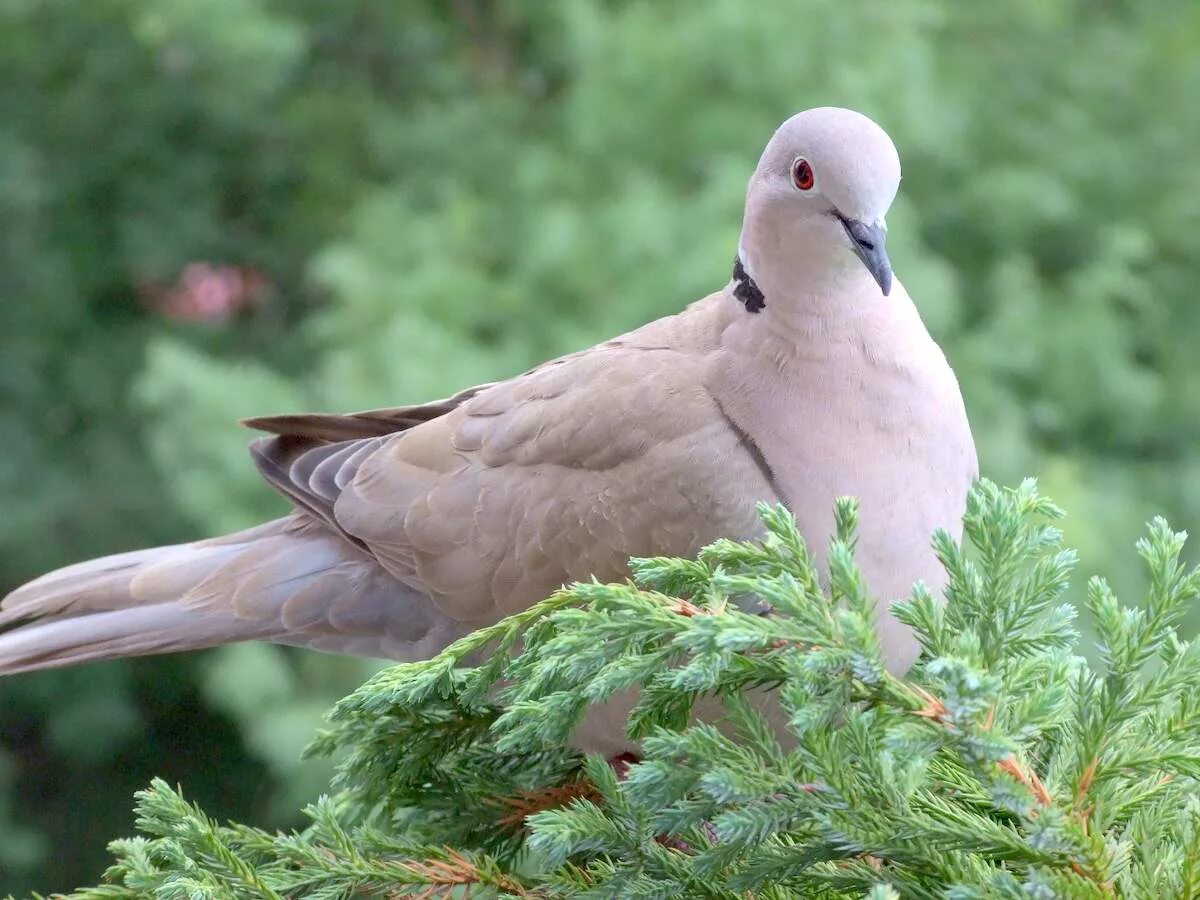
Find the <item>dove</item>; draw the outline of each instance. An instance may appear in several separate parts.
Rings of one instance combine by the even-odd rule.
[[[792,115],[771,137],[748,184],[743,222],[728,283],[680,312],[503,381],[477,386],[433,403],[337,415],[282,415],[247,420],[265,434],[250,446],[261,476],[293,504],[291,514],[235,534],[173,546],[133,551],[69,566],[14,590],[0,606],[0,674],[255,640],[396,660],[426,659],[463,634],[526,608],[570,581],[624,579],[630,556],[690,556],[717,538],[752,539],[762,534],[756,503],[785,503],[820,565],[832,531],[834,499],[852,495],[860,500],[859,564],[875,595],[886,602],[906,594],[917,580],[936,592],[946,580],[930,546],[935,528],[959,536],[967,492],[977,473],[976,453],[956,377],[891,267],[885,248],[886,218],[902,174],[897,151],[884,130],[861,113],[820,107]],[[879,603],[878,627],[888,667],[901,672],[918,656],[918,643]]]

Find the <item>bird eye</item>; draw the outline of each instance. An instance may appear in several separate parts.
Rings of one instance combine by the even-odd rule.
[[[813,188],[815,181],[812,168],[808,161],[802,158],[797,158],[792,165],[792,178],[794,186],[799,190],[803,191],[807,191]]]

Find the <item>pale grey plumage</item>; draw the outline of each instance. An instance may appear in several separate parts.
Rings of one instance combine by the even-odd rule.
[[[0,624],[26,623],[0,636],[0,673],[254,639],[405,659],[427,657],[461,632],[518,611],[571,579],[620,579],[630,555],[689,555],[717,537],[750,537],[760,531],[753,508],[758,500],[787,502],[819,557],[831,530],[834,498],[854,494],[863,505],[859,557],[871,586],[885,602],[903,594],[917,578],[936,589],[943,579],[928,542],[937,526],[957,533],[967,490],[976,472],[975,453],[956,380],[899,281],[885,298],[892,274],[882,247],[883,219],[899,184],[899,162],[889,137],[869,119],[847,110],[816,109],[789,118],[770,140],[749,185],[738,261],[766,304],[756,312],[738,300],[735,282],[683,311],[585,351],[554,360],[523,375],[430,404],[342,416],[283,416],[250,422],[276,436],[255,442],[253,454],[264,476],[297,506],[294,514],[235,536],[101,559],[52,573],[13,592],[2,604]],[[880,614],[890,666],[904,669],[916,655],[915,642],[896,622]],[[811,189],[799,190],[792,175],[798,158],[808,162],[815,177]]]

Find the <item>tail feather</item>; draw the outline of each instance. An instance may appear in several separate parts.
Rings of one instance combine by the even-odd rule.
[[[62,667],[96,661],[210,647],[226,643],[270,636],[267,623],[258,623],[257,629],[250,629],[247,622],[230,615],[218,616],[187,609],[176,603],[162,603],[40,622],[0,635],[0,675]]]
[[[402,659],[424,658],[462,633],[463,627],[443,614],[425,595],[402,584],[365,552],[302,514],[222,538],[116,555],[67,567],[18,588],[0,603],[0,627],[18,625],[0,633],[0,675],[121,657],[199,649],[244,640],[266,640],[337,652]]]
[[[112,555],[71,565],[51,572],[17,588],[0,602],[0,628],[24,620],[51,616],[76,615],[121,609],[131,606],[179,599],[209,578],[223,563],[236,557],[252,543],[265,537],[284,533],[291,519],[280,519],[244,531],[205,541],[146,549]]]

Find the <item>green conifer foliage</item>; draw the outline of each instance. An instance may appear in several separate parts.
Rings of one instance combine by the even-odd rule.
[[[1151,585],[1144,605],[1124,607],[1101,578],[1090,581],[1086,599],[1100,645],[1098,669],[1080,657],[1073,608],[1062,601],[1075,560],[1053,523],[1063,514],[1028,481],[1012,490],[981,480],[970,496],[962,547],[942,533],[935,544],[950,577],[943,606],[921,584],[892,608],[922,640],[922,661],[903,678],[886,672],[873,626],[874,601],[854,562],[857,507],[843,500],[823,578],[785,508],[762,506],[765,537],[759,542],[718,541],[694,559],[636,559],[631,584],[574,584],[528,611],[461,640],[432,660],[387,668],[339,703],[310,752],[342,757],[331,792],[307,809],[311,825],[291,835],[215,823],[161,780],[137,796],[139,838],[116,841],[104,886],[78,891],[77,898],[440,896],[794,898],[1036,898],[1185,897],[1200,895],[1200,704],[1190,686],[1200,681],[1200,644],[1179,639],[1175,627],[1200,593],[1200,571],[1179,564],[1184,538],[1156,519],[1138,546]],[[589,708],[633,687],[641,691],[626,726],[642,744],[637,761],[619,766],[571,750],[565,741]],[[689,715],[700,697],[719,697],[724,718],[699,721]]]

